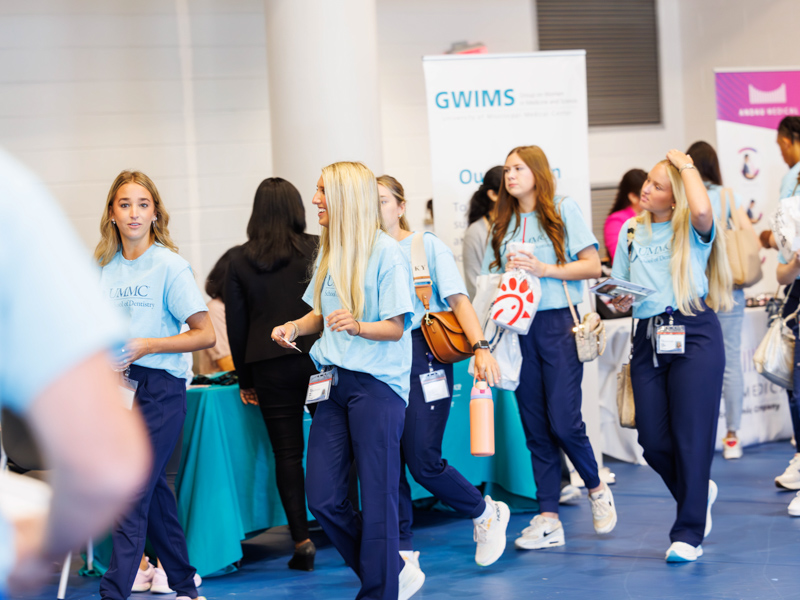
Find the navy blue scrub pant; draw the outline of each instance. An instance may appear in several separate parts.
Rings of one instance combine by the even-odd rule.
[[[639,444],[643,447],[645,460],[662,478],[677,503],[677,516],[670,533],[671,542],[684,542],[695,547],[702,543],[706,519],[709,479],[715,444],[725,363],[724,344],[718,318],[712,310],[707,308],[691,317],[676,312],[673,316],[675,325],[683,325],[686,329],[685,354],[657,354],[658,366],[654,366],[652,341],[647,336],[648,320],[639,321],[634,339],[634,351],[630,369],[634,397]],[[661,317],[666,325],[670,318],[662,313]]]
[[[402,560],[399,554],[398,517],[398,489],[400,478],[400,446],[405,414],[405,401],[386,384],[367,374],[338,368],[338,385],[331,388],[330,399],[318,403],[309,435],[307,455],[306,489],[309,508],[345,561],[361,580],[361,588],[356,599],[396,600],[398,596],[398,581]],[[354,459],[361,488],[362,513],[356,512],[348,499],[349,469]]]
[[[795,337],[794,361],[793,380],[793,390],[787,390],[790,413],[793,429],[793,433],[796,440],[800,440],[800,365],[800,346],[797,322],[793,322],[792,327]],[[786,286],[785,291],[787,298],[782,314],[784,318],[795,311],[798,306],[798,301],[800,298],[800,284],[792,286]]]
[[[561,484],[561,467],[559,447],[564,451],[589,489],[597,488],[600,484],[597,465],[581,414],[583,365],[578,359],[573,330],[574,325],[569,308],[538,311],[528,334],[519,338],[523,360],[516,395],[527,446],[530,451],[540,511],[558,513]]]
[[[129,597],[144,550],[146,538],[150,540],[166,572],[169,585],[179,596],[198,597],[193,578],[196,570],[190,565],[184,533],[178,520],[176,500],[167,483],[165,470],[181,432],[186,414],[186,391],[185,380],[176,378],[165,371],[132,365],[130,369],[130,378],[139,382],[135,398],[147,427],[152,448],[153,464],[149,480],[126,516],[122,518],[112,533],[113,550],[108,569],[100,583],[100,597],[115,600],[125,600]]]
[[[406,409],[405,424],[402,437],[402,456],[399,505],[400,525],[400,550],[413,550],[412,533],[413,509],[410,489],[403,464],[407,465],[414,479],[437,498],[457,511],[468,515],[473,519],[478,517],[484,512],[486,504],[479,491],[442,457],[442,442],[451,406],[451,397],[426,403],[419,376],[429,372],[429,357],[430,351],[421,328],[412,331],[412,361],[409,403]],[[453,365],[438,362],[431,353],[430,367],[435,371],[441,369],[445,371],[449,391],[453,391]]]

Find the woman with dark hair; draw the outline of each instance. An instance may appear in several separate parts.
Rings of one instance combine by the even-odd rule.
[[[277,486],[296,548],[288,568],[311,571],[314,567],[315,547],[309,536],[306,509],[303,465],[304,443],[303,423],[304,405],[309,378],[317,372],[308,354],[316,337],[312,335],[300,337],[295,341],[300,352],[281,347],[271,341],[270,336],[274,327],[284,323],[304,308],[302,297],[308,280],[318,237],[305,234],[305,213],[300,194],[292,184],[282,178],[268,178],[261,183],[256,192],[251,216],[247,228],[248,242],[232,250],[225,286],[225,302],[227,310],[227,329],[233,360],[239,379],[241,399],[246,404],[258,405],[262,413],[275,456]]]
[[[723,394],[726,412],[727,433],[723,441],[723,458],[728,459],[739,459],[743,454],[741,444],[736,434],[740,427],[744,385],[741,364],[741,336],[745,304],[744,290],[733,285],[732,291],[734,303],[733,310],[717,313],[722,331],[726,361],[723,382]],[[717,153],[711,145],[703,141],[692,143],[686,153],[693,161],[707,190],[715,217],[725,230],[731,218],[733,210],[738,211],[740,224],[755,236],[750,220],[747,216],[742,198],[737,194],[727,194],[725,214],[722,214],[722,180]]]
[[[503,175],[503,166],[495,166],[487,171],[480,186],[473,195],[470,201],[468,216],[468,227],[464,236],[462,257],[467,291],[470,297],[474,299],[476,288],[476,281],[481,272],[481,268],[490,230],[493,222],[496,203]]]
[[[631,169],[623,175],[618,187],[615,200],[604,225],[604,240],[609,259],[613,263],[619,232],[625,222],[629,219],[637,216],[640,211],[639,206],[641,189],[647,177],[647,173],[640,169]]]
[[[231,258],[235,248],[231,248],[222,255],[207,276],[205,288],[206,293],[211,299],[207,304],[209,313],[216,335],[216,344],[211,348],[203,350],[197,353],[197,373],[206,374],[234,370],[234,366],[229,345],[226,322],[226,311],[224,291],[227,273]]]

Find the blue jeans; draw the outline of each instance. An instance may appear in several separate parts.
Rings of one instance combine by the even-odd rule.
[[[725,367],[722,392],[725,404],[727,429],[734,432],[740,429],[743,398],[743,374],[741,364],[741,338],[745,304],[744,290],[736,288],[733,292],[734,308],[729,312],[718,312],[717,315],[722,332],[725,354]]]

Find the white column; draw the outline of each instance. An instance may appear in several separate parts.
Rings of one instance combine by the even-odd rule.
[[[310,202],[321,168],[333,162],[345,160],[362,161],[379,176],[382,168],[382,157],[378,79],[376,0],[265,0],[266,12],[273,174],[288,180],[300,190],[306,205],[309,232],[318,231],[316,212]]]

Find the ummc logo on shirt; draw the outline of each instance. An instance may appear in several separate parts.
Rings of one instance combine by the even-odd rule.
[[[144,285],[140,285],[136,286],[130,286],[123,288],[111,288],[109,292],[109,296],[111,299],[122,298],[145,298],[149,296],[150,286]]]
[[[326,296],[333,297],[337,295],[336,290],[334,284],[330,275],[327,275],[325,281],[323,293]]]
[[[549,237],[545,234],[542,234],[538,236],[530,236],[524,241],[527,243],[531,243],[537,246],[550,244],[551,242]]]
[[[638,258],[647,263],[653,263],[671,259],[670,247],[669,243],[661,245],[638,247],[634,246],[634,250],[633,263]]]
[[[150,286],[144,285],[133,286],[113,288],[109,289],[109,295],[110,299],[116,299],[120,301],[116,303],[118,307],[137,307],[152,308],[156,305],[153,302],[148,300],[150,293]]]

